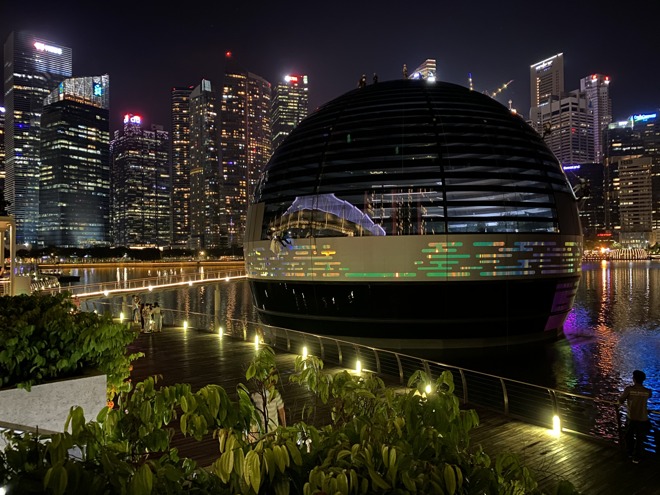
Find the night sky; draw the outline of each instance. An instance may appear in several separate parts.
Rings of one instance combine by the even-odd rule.
[[[117,129],[124,113],[141,113],[146,125],[161,124],[170,129],[170,93],[173,86],[195,86],[206,77],[220,90],[225,66],[225,51],[231,51],[237,64],[275,84],[287,73],[308,74],[310,83],[310,111],[356,87],[361,74],[366,74],[369,84],[375,71],[381,81],[400,78],[404,62],[411,71],[429,57],[437,60],[439,79],[468,87],[471,72],[474,90],[492,92],[508,81],[514,80],[496,99],[506,106],[511,99],[514,107],[527,118],[529,107],[529,66],[562,51],[564,55],[566,91],[579,88],[580,79],[596,72],[610,76],[614,120],[621,120],[633,114],[653,112],[660,107],[660,42],[657,34],[660,6],[657,0],[615,2],[611,0],[575,2],[561,0],[547,4],[518,0],[498,1],[338,1],[320,2],[315,0],[170,2],[159,1],[59,2],[0,0],[0,37],[3,45],[12,30],[26,29],[73,50],[73,76],[109,74],[111,91],[111,129]]]

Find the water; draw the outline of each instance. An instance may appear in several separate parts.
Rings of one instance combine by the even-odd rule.
[[[555,342],[465,353],[430,351],[424,357],[445,363],[571,392],[614,401],[625,385],[630,384],[633,369],[643,369],[648,377],[645,384],[655,392],[649,403],[650,408],[660,411],[660,261],[619,262],[585,263],[574,306],[565,324],[565,336]],[[165,323],[174,311],[208,314],[213,312],[215,290],[221,290],[221,313],[227,321],[259,320],[253,307],[249,287],[246,281],[237,281],[232,283],[180,289],[169,292],[141,294],[147,302],[157,301],[165,310]],[[197,267],[183,268],[132,268],[120,269],[98,268],[71,269],[71,273],[81,277],[79,284],[127,280],[134,278],[157,277],[163,281],[175,274],[195,272]]]

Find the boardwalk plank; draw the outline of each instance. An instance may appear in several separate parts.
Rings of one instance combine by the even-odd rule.
[[[568,479],[585,495],[660,495],[660,468],[659,456],[648,456],[638,466],[623,458],[620,448],[608,443],[566,432],[557,437],[551,436],[547,429],[525,423],[482,408],[476,408],[480,418],[480,425],[474,429],[471,438],[472,449],[481,444],[492,458],[496,452],[512,452],[520,455],[525,464],[535,474],[541,488],[547,492],[561,479]],[[130,352],[144,352],[146,356],[134,362],[134,367],[131,377],[136,382],[154,375],[161,375],[158,385],[163,386],[189,382],[194,392],[208,384],[219,384],[235,400],[237,383],[245,382],[245,369],[254,355],[254,343],[193,329],[166,328],[160,334],[141,334],[130,347]],[[302,408],[311,398],[309,394],[286,379],[287,371],[292,369],[295,355],[276,349],[276,363],[282,375],[282,391],[289,424],[300,420]],[[217,458],[218,444],[210,435],[201,442],[177,434],[171,443],[179,449],[180,454],[194,459],[201,465],[208,466]],[[397,386],[396,379],[391,379],[391,386]],[[327,408],[321,414],[329,415]]]

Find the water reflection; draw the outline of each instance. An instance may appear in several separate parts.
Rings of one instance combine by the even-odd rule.
[[[425,357],[450,364],[608,400],[615,400],[624,386],[630,383],[633,369],[643,369],[648,377],[644,384],[655,391],[650,403],[651,409],[660,410],[660,261],[628,262],[585,263],[574,307],[566,322],[565,337],[557,342],[479,352],[475,355],[465,354],[432,354]],[[178,289],[170,292],[140,294],[148,302],[158,301],[163,308],[167,323],[167,310],[204,314],[214,317],[216,291],[219,291],[220,322],[230,333],[241,333],[243,320],[257,321],[248,284],[244,280]],[[123,281],[135,278],[152,277],[162,282],[182,273],[193,273],[197,270],[193,267],[168,269],[140,268],[125,268],[117,269],[91,268],[74,270],[81,278],[81,284],[103,281]]]

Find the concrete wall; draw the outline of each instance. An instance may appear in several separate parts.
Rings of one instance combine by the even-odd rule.
[[[72,406],[82,406],[86,421],[94,420],[106,403],[107,377],[103,374],[91,374],[87,376],[74,378],[33,386],[29,392],[23,389],[10,388],[0,390],[0,422],[59,432],[63,432],[66,419]]]

